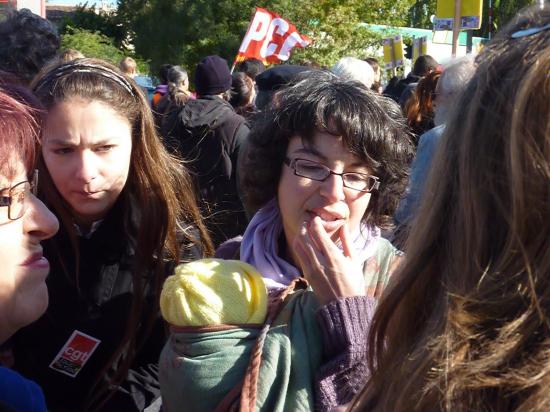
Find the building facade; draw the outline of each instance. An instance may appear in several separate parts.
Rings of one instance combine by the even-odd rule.
[[[32,11],[32,12],[45,18],[46,16],[46,0],[0,0],[0,13],[4,10],[8,8],[13,8],[17,10],[21,9],[26,8]]]

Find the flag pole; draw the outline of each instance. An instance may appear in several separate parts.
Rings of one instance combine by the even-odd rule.
[[[236,66],[238,57],[239,51],[242,45],[242,42],[246,36],[246,35],[250,29],[252,24],[252,22],[257,11],[257,6],[249,20],[249,24],[244,36],[240,43],[239,48],[231,68],[230,72],[232,75]]]
[[[461,30],[461,0],[455,0],[455,10],[453,27],[452,44],[452,58],[456,57],[457,53],[459,39],[459,35]]]

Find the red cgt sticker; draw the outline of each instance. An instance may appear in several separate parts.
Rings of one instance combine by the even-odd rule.
[[[76,377],[89,359],[101,341],[77,330],[75,330],[63,347],[56,356],[49,366],[51,368],[70,377]]]

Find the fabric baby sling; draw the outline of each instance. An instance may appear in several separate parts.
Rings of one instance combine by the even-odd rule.
[[[321,363],[322,349],[322,339],[315,317],[319,304],[304,278],[295,280],[286,288],[270,299],[266,322],[262,325],[226,325],[207,327],[171,327],[171,336],[161,353],[159,374],[164,412],[242,411],[310,411],[314,409],[314,389],[315,375]]]

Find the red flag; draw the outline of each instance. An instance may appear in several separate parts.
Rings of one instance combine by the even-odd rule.
[[[239,49],[236,60],[238,62],[253,58],[263,61],[265,63],[275,63],[288,60],[291,50],[295,47],[303,48],[311,44],[312,40],[308,37],[299,33],[294,25],[282,18],[277,14],[261,8],[257,7],[256,12],[252,20]]]

